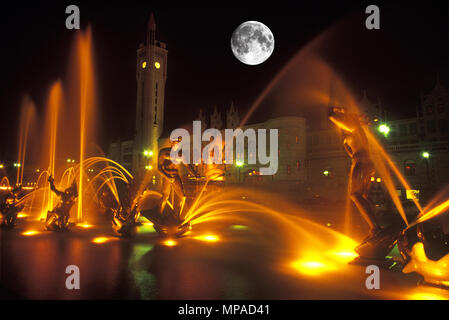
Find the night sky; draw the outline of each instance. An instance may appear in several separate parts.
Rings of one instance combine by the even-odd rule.
[[[0,157],[10,158],[15,156],[21,96],[26,92],[31,96],[41,114],[49,85],[55,80],[66,76],[69,53],[75,32],[65,29],[65,6],[76,3],[80,8],[82,28],[91,23],[93,31],[101,133],[100,145],[106,148],[109,142],[120,137],[131,138],[134,131],[136,95],[135,64],[136,50],[145,39],[149,12],[154,11],[157,27],[157,39],[166,43],[168,51],[168,73],[165,109],[165,131],[173,129],[193,120],[201,107],[210,114],[215,103],[223,114],[233,100],[242,116],[269,82],[295,54],[321,33],[341,22],[345,22],[345,30],[329,42],[325,55],[327,60],[338,72],[355,93],[360,95],[365,89],[372,100],[380,99],[387,107],[392,118],[413,116],[421,92],[428,93],[434,86],[438,72],[442,84],[449,88],[449,68],[448,3],[423,2],[419,5],[396,1],[392,4],[377,2],[381,10],[381,30],[369,31],[365,29],[365,9],[369,2],[316,1],[269,2],[251,6],[235,2],[218,3],[216,7],[189,7],[175,3],[161,7],[155,1],[135,2],[70,2],[14,3],[3,9],[0,22],[2,66],[0,91],[1,125],[1,137],[11,137],[0,144]],[[250,20],[261,21],[271,29],[275,38],[274,54],[264,63],[255,67],[244,65],[234,57],[230,48],[230,39],[235,28],[243,22]],[[268,116],[277,116],[275,109],[264,112],[256,112],[250,122],[262,121]]]

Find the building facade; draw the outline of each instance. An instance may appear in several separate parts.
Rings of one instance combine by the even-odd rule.
[[[371,103],[365,93],[360,103],[361,109],[373,118],[377,118],[378,122],[373,123],[373,131],[377,132],[379,124],[386,124],[391,131],[386,136],[378,133],[377,137],[401,173],[407,180],[411,189],[425,202],[429,201],[438,191],[443,189],[449,181],[449,130],[448,126],[449,116],[449,91],[438,82],[428,95],[422,95],[420,105],[416,109],[416,117],[405,119],[389,120],[380,105]],[[351,161],[343,148],[341,138],[338,130],[332,126],[323,129],[307,130],[307,156],[306,165],[307,169],[306,190],[305,197],[319,197],[334,201],[346,198],[348,177],[351,164]],[[381,181],[375,175],[373,193],[377,194],[377,200],[381,203],[384,192]],[[397,182],[397,191],[403,201],[411,201],[411,195]]]

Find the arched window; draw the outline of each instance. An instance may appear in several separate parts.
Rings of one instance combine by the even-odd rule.
[[[416,165],[414,161],[412,160],[405,160],[404,163],[404,172],[405,176],[415,176],[416,174]]]

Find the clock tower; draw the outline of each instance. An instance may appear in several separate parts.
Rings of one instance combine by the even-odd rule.
[[[157,157],[158,153],[158,140],[162,134],[164,115],[164,101],[165,85],[167,77],[167,55],[166,44],[155,39],[156,27],[155,20],[153,14],[151,14],[148,25],[148,31],[146,44],[141,44],[137,51],[136,69],[137,91],[136,114],[136,127],[133,152],[133,161],[132,170],[134,175],[138,175],[146,169],[156,168]]]

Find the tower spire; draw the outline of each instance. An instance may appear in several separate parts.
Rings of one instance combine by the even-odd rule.
[[[148,39],[149,45],[154,45],[155,41],[156,24],[153,12],[151,12],[150,17],[148,23]]]
[[[155,20],[153,12],[151,12],[148,24],[149,30],[155,30],[156,27]]]

